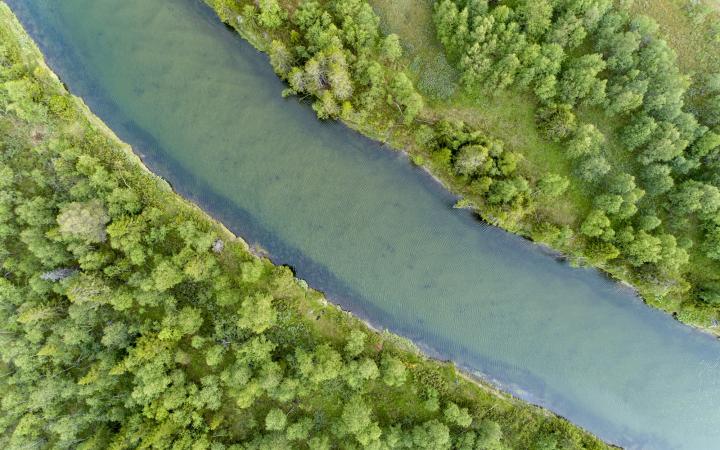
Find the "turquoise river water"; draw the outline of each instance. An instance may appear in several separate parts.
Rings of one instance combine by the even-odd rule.
[[[335,302],[375,324],[410,338],[432,355],[449,359],[520,397],[541,404],[611,442],[630,448],[705,449],[720,448],[720,343],[649,308],[629,290],[594,271],[572,268],[536,245],[477,221],[470,212],[452,209],[455,198],[404,157],[337,124],[319,122],[307,104],[279,96],[283,88],[264,57],[228,29],[198,0],[12,0],[8,1],[66,84],[141,155],[150,168],[245,239],[266,249],[275,262],[293,265],[298,276],[325,292]]]

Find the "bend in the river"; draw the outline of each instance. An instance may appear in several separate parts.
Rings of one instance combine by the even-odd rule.
[[[282,89],[265,58],[221,24],[199,0],[8,0],[71,91],[83,97],[93,110],[139,152],[149,166],[239,235],[266,248],[276,262],[294,265],[298,275],[345,307],[376,324],[407,336],[439,355],[487,376],[521,397],[543,405],[612,442],[630,447],[708,449],[720,447],[720,343],[647,307],[628,290],[593,271],[570,268],[527,241],[476,221],[469,212],[451,209],[455,198],[400,154],[385,149],[338,124],[319,122],[306,104],[279,96]]]

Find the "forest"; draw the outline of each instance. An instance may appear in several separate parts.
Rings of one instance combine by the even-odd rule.
[[[0,3],[0,349],[0,447],[8,449],[47,448],[98,449],[142,448],[205,449],[358,448],[495,449],[603,449],[605,444],[561,418],[507,396],[484,383],[467,380],[450,364],[427,359],[405,340],[386,332],[379,333],[332,305],[287,269],[253,255],[247,245],[172,191],[166,183],[146,170],[139,159],[55,77],[6,5]],[[332,15],[311,5],[302,10],[298,27],[317,30],[319,36],[304,42],[308,62],[301,68],[290,64],[289,49],[280,42],[273,44],[273,66],[292,80],[292,73],[303,72],[288,89],[319,94],[315,107],[320,115],[350,114],[357,90],[372,90],[375,82],[355,83],[349,71],[360,60],[324,45],[336,39],[316,25],[319,19],[332,29]],[[513,157],[494,142],[456,124],[444,124],[425,131],[442,146],[458,142],[469,169],[482,153],[494,181],[523,184],[513,177]],[[397,111],[400,122],[411,124],[421,104],[408,79],[400,76],[378,97],[363,96],[367,102],[380,101]],[[398,48],[396,38],[383,39],[384,66],[372,58],[365,61],[368,77],[384,76]],[[262,1],[257,23],[274,30],[287,20],[284,11]],[[377,37],[368,30],[357,24],[354,35],[359,43]],[[510,196],[496,193],[501,204]]]
[[[631,1],[591,0],[522,0],[491,2],[484,0],[440,0],[433,2],[401,2],[402,7],[383,0],[263,1],[208,0],[222,19],[268,55],[275,72],[288,83],[284,94],[310,99],[319,119],[339,119],[365,134],[408,152],[415,163],[427,167],[462,198],[456,206],[472,208],[486,221],[548,245],[569,255],[574,264],[595,266],[636,287],[647,302],[673,314],[678,319],[716,333],[720,305],[720,72],[709,69],[687,74],[680,69],[678,57],[653,18],[639,13]],[[528,110],[529,123],[509,124],[508,129],[538,136],[535,148],[522,147],[476,123],[490,105],[509,117],[519,102]],[[698,59],[713,61],[713,53],[720,54],[720,28],[699,26],[718,17],[717,11],[688,3],[687,13],[705,34],[700,38],[710,49]],[[430,23],[414,22],[395,33],[412,9],[420,12],[427,7]],[[415,45],[423,24],[433,29],[432,36]],[[402,17],[389,26],[387,16],[405,7]]]

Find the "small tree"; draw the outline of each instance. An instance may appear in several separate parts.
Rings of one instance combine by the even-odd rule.
[[[382,380],[387,385],[397,387],[403,385],[406,379],[406,369],[404,363],[397,358],[390,356],[383,356],[381,364],[382,372]]]
[[[605,141],[605,136],[592,124],[584,124],[579,126],[575,134],[567,143],[567,153],[573,159],[585,156],[590,156],[597,155],[600,151],[601,146]]]
[[[634,266],[640,266],[644,264],[657,262],[661,259],[662,244],[660,239],[642,230],[635,235],[634,239],[624,246],[625,254],[627,257],[629,262]]]
[[[576,118],[570,105],[564,104],[558,105],[554,104],[538,110],[537,119],[538,124],[548,138],[556,142],[558,142],[569,137],[575,131],[576,125]]]
[[[356,329],[351,331],[344,349],[347,356],[353,358],[359,355],[363,351],[365,347],[365,343],[367,336],[364,332]]]
[[[570,60],[564,70],[558,82],[558,90],[561,101],[571,105],[575,104],[578,100],[589,99],[593,99],[593,103],[604,100],[605,94],[605,86],[596,76],[605,68],[605,64],[601,55],[597,54],[589,54]]]
[[[498,423],[491,420],[483,420],[477,428],[477,433],[476,448],[492,450],[501,448],[500,444],[503,434],[501,428]]]
[[[612,224],[603,211],[599,210],[593,210],[587,217],[581,226],[580,231],[585,235],[591,237],[598,237],[604,234]]]
[[[596,183],[600,181],[602,177],[610,171],[611,167],[610,165],[604,157],[600,155],[596,155],[594,156],[590,156],[583,159],[577,164],[575,171],[579,177],[588,182]]]
[[[670,190],[674,185],[674,180],[671,174],[671,169],[668,165],[662,164],[651,164],[644,167],[641,172],[641,178],[643,182],[643,185],[648,194],[655,196],[660,195]]]
[[[278,408],[272,408],[268,413],[265,419],[265,426],[266,430],[271,431],[281,431],[285,429],[287,418],[286,414]]]
[[[472,176],[485,164],[489,156],[488,150],[486,147],[479,145],[467,145],[460,149],[454,163],[455,169],[458,174],[466,176]]]
[[[404,72],[398,72],[391,82],[389,88],[390,95],[388,99],[389,103],[396,106],[400,111],[403,117],[403,121],[406,125],[410,124],[422,109],[423,105],[422,97],[416,92],[411,81]]]
[[[610,214],[614,214],[618,212],[624,200],[622,196],[615,194],[603,194],[596,196],[593,203],[596,208]]]
[[[444,414],[445,419],[446,423],[461,426],[459,427],[465,428],[469,427],[472,422],[472,417],[468,412],[467,408],[461,408],[453,402],[450,402],[445,409]]]
[[[720,225],[713,224],[707,228],[707,229],[703,246],[705,253],[707,257],[715,260],[720,261]]]
[[[292,55],[283,42],[277,40],[273,40],[269,50],[270,61],[273,68],[278,75],[285,78],[291,70],[293,61]]]
[[[540,194],[549,198],[555,198],[560,196],[568,189],[570,182],[566,177],[553,173],[549,173],[539,180],[537,186]]]
[[[104,242],[107,236],[105,226],[110,220],[105,208],[100,200],[92,200],[87,202],[74,202],[69,204],[62,208],[57,218],[61,233],[65,236],[77,238],[93,243]]]
[[[287,14],[283,8],[279,4],[277,0],[258,0],[260,11],[258,17],[258,22],[263,26],[267,28],[272,29],[279,27],[286,18]]]
[[[551,28],[553,11],[553,2],[546,0],[522,0],[519,4],[516,10],[518,14],[524,22],[527,35],[532,39],[540,38],[543,35]]]
[[[402,54],[402,47],[400,43],[399,35],[393,33],[388,35],[383,41],[381,49],[381,57],[386,61],[390,63],[395,63],[401,58]]]
[[[638,228],[645,231],[650,231],[658,227],[663,222],[656,215],[652,214],[644,214],[637,218]]]
[[[633,150],[643,145],[648,142],[658,126],[655,120],[647,114],[641,113],[634,116],[629,123],[629,124],[622,129],[619,136],[621,141],[628,150]]]
[[[261,333],[276,323],[277,314],[272,305],[272,296],[265,294],[258,294],[244,300],[239,311],[238,328],[250,330],[255,333]]]

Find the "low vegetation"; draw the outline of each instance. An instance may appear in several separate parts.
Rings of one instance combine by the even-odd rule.
[[[337,118],[368,135],[409,151],[413,161],[428,168],[463,198],[459,206],[473,207],[485,220],[552,246],[572,256],[575,263],[594,265],[637,287],[646,301],[676,315],[681,320],[715,332],[720,305],[720,73],[713,73],[713,56],[688,58],[700,70],[692,79],[681,69],[675,52],[654,20],[637,12],[630,3],[607,0],[521,0],[493,2],[478,0],[398,1],[269,0],[257,2],[238,0],[208,0],[221,17],[267,54],[277,74],[289,83],[285,94],[311,98],[314,109],[321,119]],[[712,47],[712,31],[699,40]]]
[[[252,255],[245,244],[172,192],[168,185],[145,170],[138,159],[54,77],[7,7],[0,2],[0,314],[0,447],[8,449],[46,448],[261,449],[306,448],[548,449],[607,448],[603,443],[564,420],[459,376],[452,365],[428,360],[397,336],[374,332],[348,314],[326,304],[322,295],[295,278],[289,269]],[[343,104],[364,88],[348,81],[357,58],[289,36],[313,54],[302,67],[288,64],[287,47],[274,43],[273,65],[288,76],[301,70],[304,76],[289,89],[320,94],[315,107],[320,115],[349,114],[352,108]],[[493,179],[513,185],[513,157],[475,133],[450,123],[426,130],[440,146],[457,134],[464,167],[470,170],[482,159]],[[375,101],[389,105],[405,124],[416,118],[418,98],[408,81],[399,75]],[[398,50],[396,38],[386,38],[377,50],[386,64],[367,63],[368,70],[388,75]],[[276,30],[287,14],[265,0],[253,21]],[[314,12],[308,8],[303,26],[311,29]],[[354,35],[361,41],[367,32],[358,24]],[[547,190],[559,189],[550,179]]]

